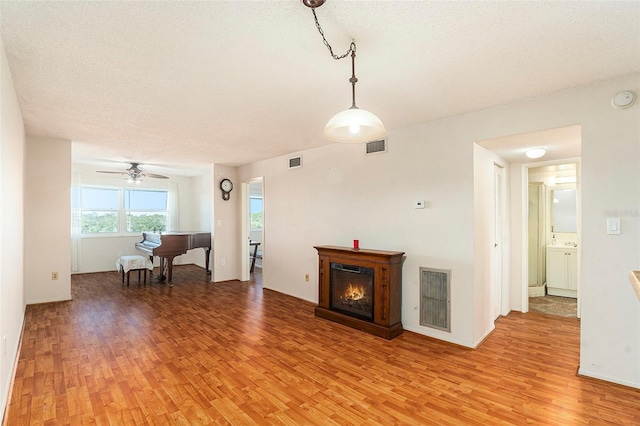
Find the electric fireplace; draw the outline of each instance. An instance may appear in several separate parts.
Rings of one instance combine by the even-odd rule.
[[[402,266],[403,252],[398,252],[329,246],[316,246],[319,258],[319,296],[314,315],[333,321],[388,339],[396,337],[403,332],[401,319],[402,279]]]
[[[342,264],[331,262],[330,267],[331,271],[330,284],[330,309],[344,314],[371,321],[373,320],[374,286],[374,269],[359,266]]]

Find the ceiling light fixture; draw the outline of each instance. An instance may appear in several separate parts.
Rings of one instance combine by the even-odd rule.
[[[356,106],[355,97],[355,85],[358,80],[355,75],[355,66],[356,46],[355,41],[352,41],[349,48],[345,54],[339,56],[334,54],[332,48],[326,39],[315,12],[315,8],[323,5],[326,0],[302,0],[303,4],[311,9],[313,14],[316,26],[322,37],[324,43],[334,59],[338,60],[350,55],[352,63],[352,75],[349,81],[352,86],[352,107],[333,116],[326,125],[323,132],[323,136],[327,139],[336,142],[365,142],[384,137],[387,131],[379,118],[373,114]]]
[[[544,148],[534,148],[526,151],[526,155],[528,158],[535,159],[539,158],[545,155],[546,151]]]

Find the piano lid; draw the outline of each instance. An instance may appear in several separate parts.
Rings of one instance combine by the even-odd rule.
[[[169,231],[160,233],[147,232],[143,233],[143,240],[136,244],[136,247],[141,246],[154,247],[165,246],[168,244],[175,246],[186,247],[186,249],[200,248],[211,248],[211,233],[199,231],[198,232],[180,231]]]

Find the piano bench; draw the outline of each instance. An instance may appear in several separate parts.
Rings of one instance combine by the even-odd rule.
[[[153,270],[153,265],[149,258],[142,256],[135,255],[131,256],[121,256],[116,262],[117,271],[122,273],[122,282],[124,285],[125,271],[126,273],[127,288],[129,286],[130,278],[130,271],[138,271],[138,284],[140,284],[141,272],[144,271],[144,284],[146,287],[147,270]]]

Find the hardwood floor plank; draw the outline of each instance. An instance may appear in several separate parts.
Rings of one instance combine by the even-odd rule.
[[[576,376],[579,359],[579,319],[514,313],[498,320],[495,331],[475,351],[407,332],[389,341],[314,316],[314,304],[262,288],[260,281],[212,283],[204,281],[203,269],[190,265],[176,267],[173,288],[155,282],[144,287],[123,287],[116,272],[72,276],[72,301],[28,306],[6,425],[166,425],[401,425],[640,424],[640,390]]]

